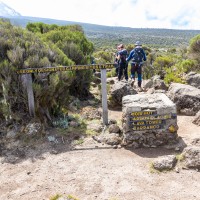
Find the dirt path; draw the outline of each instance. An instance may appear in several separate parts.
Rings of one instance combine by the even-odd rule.
[[[44,144],[35,149],[26,152],[26,158],[15,164],[4,162],[2,157],[0,157],[1,164],[0,165],[0,199],[3,200],[49,200],[50,197],[56,194],[70,194],[81,200],[164,200],[200,200],[200,173],[193,170],[182,170],[178,173],[174,171],[159,174],[150,172],[150,162],[155,158],[162,155],[167,155],[176,153],[169,150],[161,148],[151,149],[139,149],[135,150],[121,149],[114,149],[108,146],[100,145],[93,140],[88,138],[83,145],[71,151],[67,146],[63,146],[61,151],[52,153],[53,146],[49,146]],[[178,116],[178,121],[179,129],[178,134],[183,137],[184,143],[189,143],[190,139],[200,135],[200,128],[191,123],[193,117]],[[119,118],[121,113],[116,111],[110,111],[111,115]]]
[[[194,138],[200,137],[200,127],[199,127],[192,123],[194,117],[192,116],[178,116],[178,124],[179,128],[178,133],[183,139],[187,144],[191,142]]]

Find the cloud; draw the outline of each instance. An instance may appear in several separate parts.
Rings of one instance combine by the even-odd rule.
[[[199,8],[197,5],[199,5],[199,1],[195,0],[185,1],[187,0],[178,0],[174,1],[174,0],[163,1],[155,0],[150,0],[152,1],[145,5],[146,14],[145,12],[147,26],[151,26],[163,28],[188,29],[199,29],[200,31],[200,25],[198,25],[194,26],[194,21],[196,21],[196,19],[200,17],[200,13],[198,12]],[[148,2],[148,0],[144,0],[142,1]]]
[[[150,13],[148,12],[150,11],[146,11],[145,15],[147,20],[158,20],[158,17],[157,16]]]
[[[200,30],[200,25],[199,21],[200,17],[200,11],[199,13],[200,4],[199,0],[127,0],[88,0],[84,1],[76,0],[55,0],[57,1],[49,0],[31,0],[27,1],[21,0],[2,0],[7,4],[18,12],[25,16],[30,16],[50,18],[72,21],[89,23],[113,26],[120,26],[138,28],[164,28],[187,29],[196,29]]]
[[[171,25],[177,27],[185,27],[189,26],[191,21],[192,21],[192,14],[195,10],[191,8],[192,9],[184,9],[180,12],[179,12],[175,18],[171,19]]]
[[[118,10],[118,9],[123,3],[123,1],[113,1],[115,2],[111,2],[111,11],[114,12],[117,10]]]

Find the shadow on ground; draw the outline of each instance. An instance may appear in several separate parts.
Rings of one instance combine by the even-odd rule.
[[[169,145],[165,145],[160,147],[152,148],[140,148],[136,149],[132,148],[127,148],[125,149],[129,150],[134,153],[142,157],[153,158],[155,158],[161,156],[169,155],[180,154],[187,145],[183,139],[184,138],[179,137],[177,143],[175,144]]]

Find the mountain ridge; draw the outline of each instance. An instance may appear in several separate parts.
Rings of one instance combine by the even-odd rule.
[[[19,26],[25,28],[28,23],[32,23],[41,22],[47,24],[56,24],[61,26],[70,25],[76,25],[74,24],[81,25],[88,39],[89,39],[94,43],[96,47],[105,46],[110,46],[116,47],[117,44],[121,43],[128,44],[133,43],[138,40],[142,41],[142,43],[148,45],[173,47],[179,45],[188,45],[191,38],[198,34],[200,34],[200,30],[177,29],[157,28],[135,28],[119,26],[110,26],[102,25],[87,23],[71,21],[54,19],[37,17],[23,16],[19,13],[5,4],[0,0],[0,16],[5,15],[0,18],[5,18],[9,20],[14,25]],[[5,12],[1,13],[1,9],[4,11],[8,11],[7,13]]]
[[[7,17],[17,16],[21,16],[21,14],[20,13],[16,11],[12,8],[5,4],[4,2],[0,1],[0,16]]]
[[[32,23],[41,22],[47,24],[56,24],[61,26],[70,25],[76,25],[74,24],[81,25],[88,39],[89,39],[94,43],[96,47],[107,46],[111,46],[116,47],[117,44],[121,43],[128,44],[133,43],[138,40],[142,41],[142,43],[150,46],[154,46],[172,47],[183,45],[188,45],[191,38],[192,38],[198,34],[200,34],[200,30],[186,30],[178,29],[144,28],[133,28],[129,27],[107,26],[94,24],[79,22],[60,20],[55,19],[43,18],[24,16],[13,16],[11,17],[3,17],[8,19],[14,25],[19,26],[25,28],[28,23]]]

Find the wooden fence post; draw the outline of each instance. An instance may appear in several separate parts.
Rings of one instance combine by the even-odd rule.
[[[29,113],[31,117],[35,117],[35,112],[34,97],[32,83],[32,74],[26,74],[26,84],[28,99]]]

